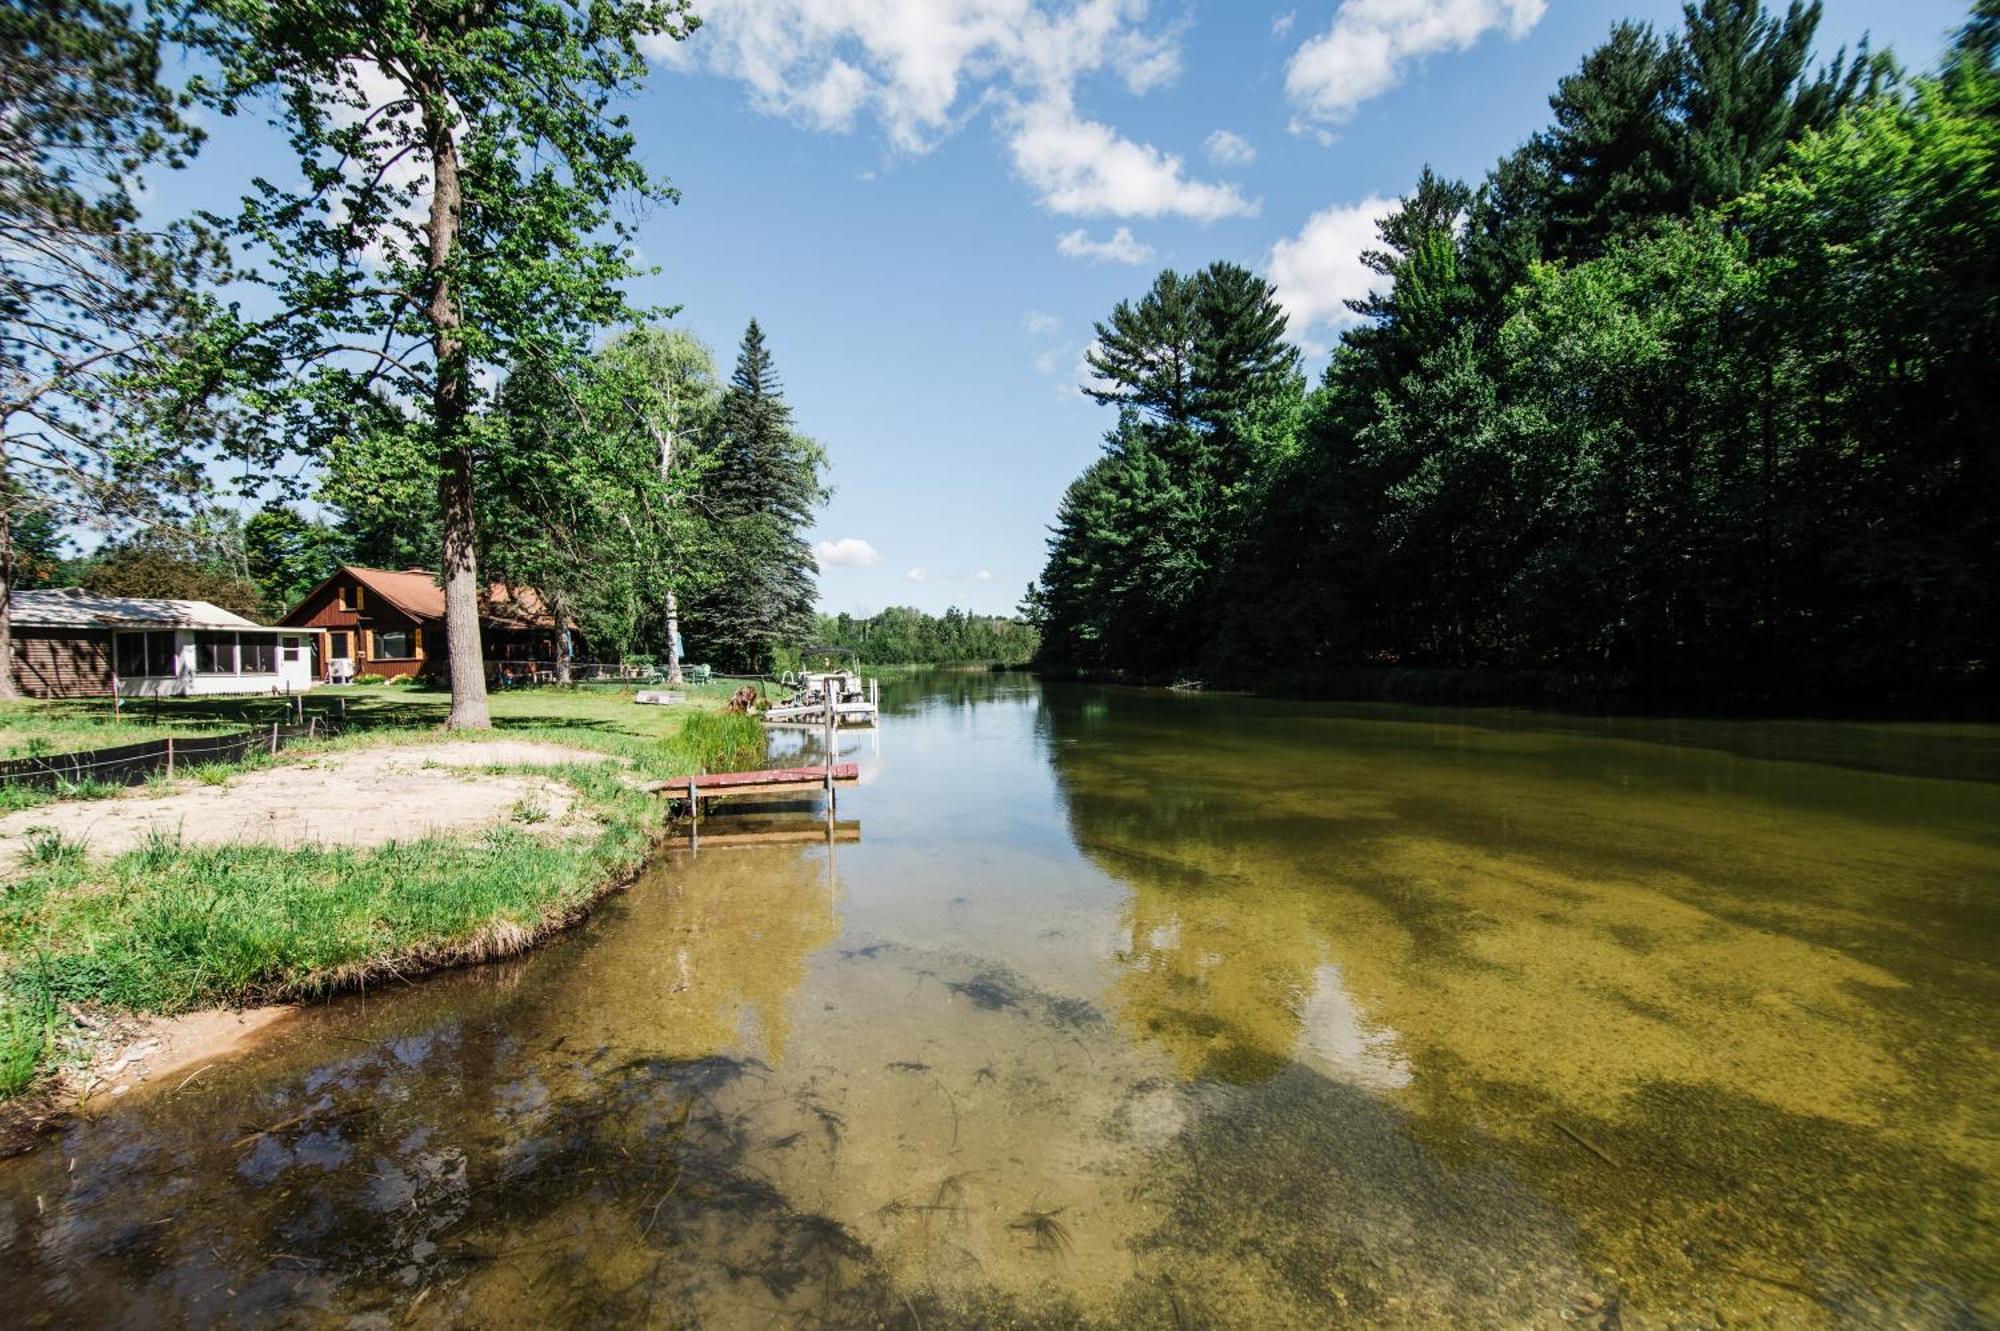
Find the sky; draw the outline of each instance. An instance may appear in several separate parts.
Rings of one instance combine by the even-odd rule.
[[[1065,486],[1096,455],[1111,415],[1077,390],[1093,323],[1147,287],[1158,270],[1234,260],[1273,280],[1314,374],[1370,277],[1357,261],[1377,215],[1428,165],[1471,181],[1548,120],[1547,94],[1620,17],[1678,26],[1673,0],[1336,0],[1275,6],[1218,0],[705,0],[702,27],[682,43],[658,42],[652,79],[628,110],[648,166],[678,187],[681,201],[641,217],[640,257],[661,270],[635,285],[639,301],[680,307],[674,321],[708,342],[726,373],[747,320],[760,321],[798,425],[827,449],[834,493],[812,534],[821,563],[821,608],[867,615],[893,604],[1005,614],[1040,570],[1047,530]],[[1967,6],[1942,0],[1825,0],[1821,56],[1868,33],[1912,68],[1930,68]],[[214,202],[284,155],[275,131],[241,120],[217,126],[198,164],[159,186],[161,203]]]

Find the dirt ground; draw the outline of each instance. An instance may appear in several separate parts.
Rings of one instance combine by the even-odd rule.
[[[362,847],[416,839],[427,834],[463,834],[505,821],[525,809],[540,809],[535,826],[559,831],[575,829],[575,791],[561,780],[524,774],[492,775],[473,770],[494,765],[534,765],[613,761],[609,754],[531,741],[456,742],[346,750],[243,773],[218,786],[183,780],[163,794],[144,789],[108,799],[56,802],[0,817],[0,873],[18,861],[32,830],[45,828],[85,844],[92,855],[111,855],[140,846],[155,829],[188,845],[251,843],[285,846],[312,844]]]

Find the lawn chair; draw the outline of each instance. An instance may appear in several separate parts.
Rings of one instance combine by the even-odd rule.
[[[686,668],[686,678],[689,683],[699,685],[708,683],[713,675],[712,666],[704,665],[691,665]]]

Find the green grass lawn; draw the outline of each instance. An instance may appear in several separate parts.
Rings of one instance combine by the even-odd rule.
[[[58,753],[178,736],[222,733],[241,726],[220,718],[181,715],[171,703],[164,712],[142,703],[129,703],[115,710],[110,699],[78,700],[21,700],[0,702],[0,760],[50,756]]]
[[[374,848],[188,847],[164,838],[114,857],[97,857],[52,835],[36,838],[16,864],[0,865],[0,1097],[19,1093],[53,1057],[82,1055],[87,1039],[66,1017],[69,1004],[111,1012],[170,1014],[202,1007],[308,996],[335,990],[392,966],[400,973],[512,951],[576,915],[610,883],[637,868],[661,827],[663,801],[620,778],[662,779],[753,764],[762,756],[762,730],[756,721],[719,710],[733,686],[719,683],[690,691],[689,704],[669,707],[635,705],[628,688],[530,689],[493,696],[494,738],[543,740],[617,754],[626,764],[577,763],[534,769],[570,782],[597,829],[586,839],[544,837],[529,812],[476,838],[428,838]],[[170,700],[114,723],[77,704],[11,704],[0,710],[0,724],[74,739],[74,747],[95,747],[163,734],[217,733],[279,719],[285,704],[273,699]],[[341,737],[280,755],[279,762],[362,745],[434,740],[449,703],[443,693],[376,685],[319,690],[308,696],[308,715],[347,714],[351,728]]]

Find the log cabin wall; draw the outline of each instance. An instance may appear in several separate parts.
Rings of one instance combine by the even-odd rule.
[[[319,677],[326,680],[334,654],[330,633],[348,632],[356,673],[397,677],[427,672],[440,667],[429,655],[432,647],[443,642],[442,626],[406,615],[354,579],[344,577],[320,588],[281,620],[283,626],[320,630]],[[409,633],[412,654],[393,657],[380,656],[381,643],[377,634]]]

